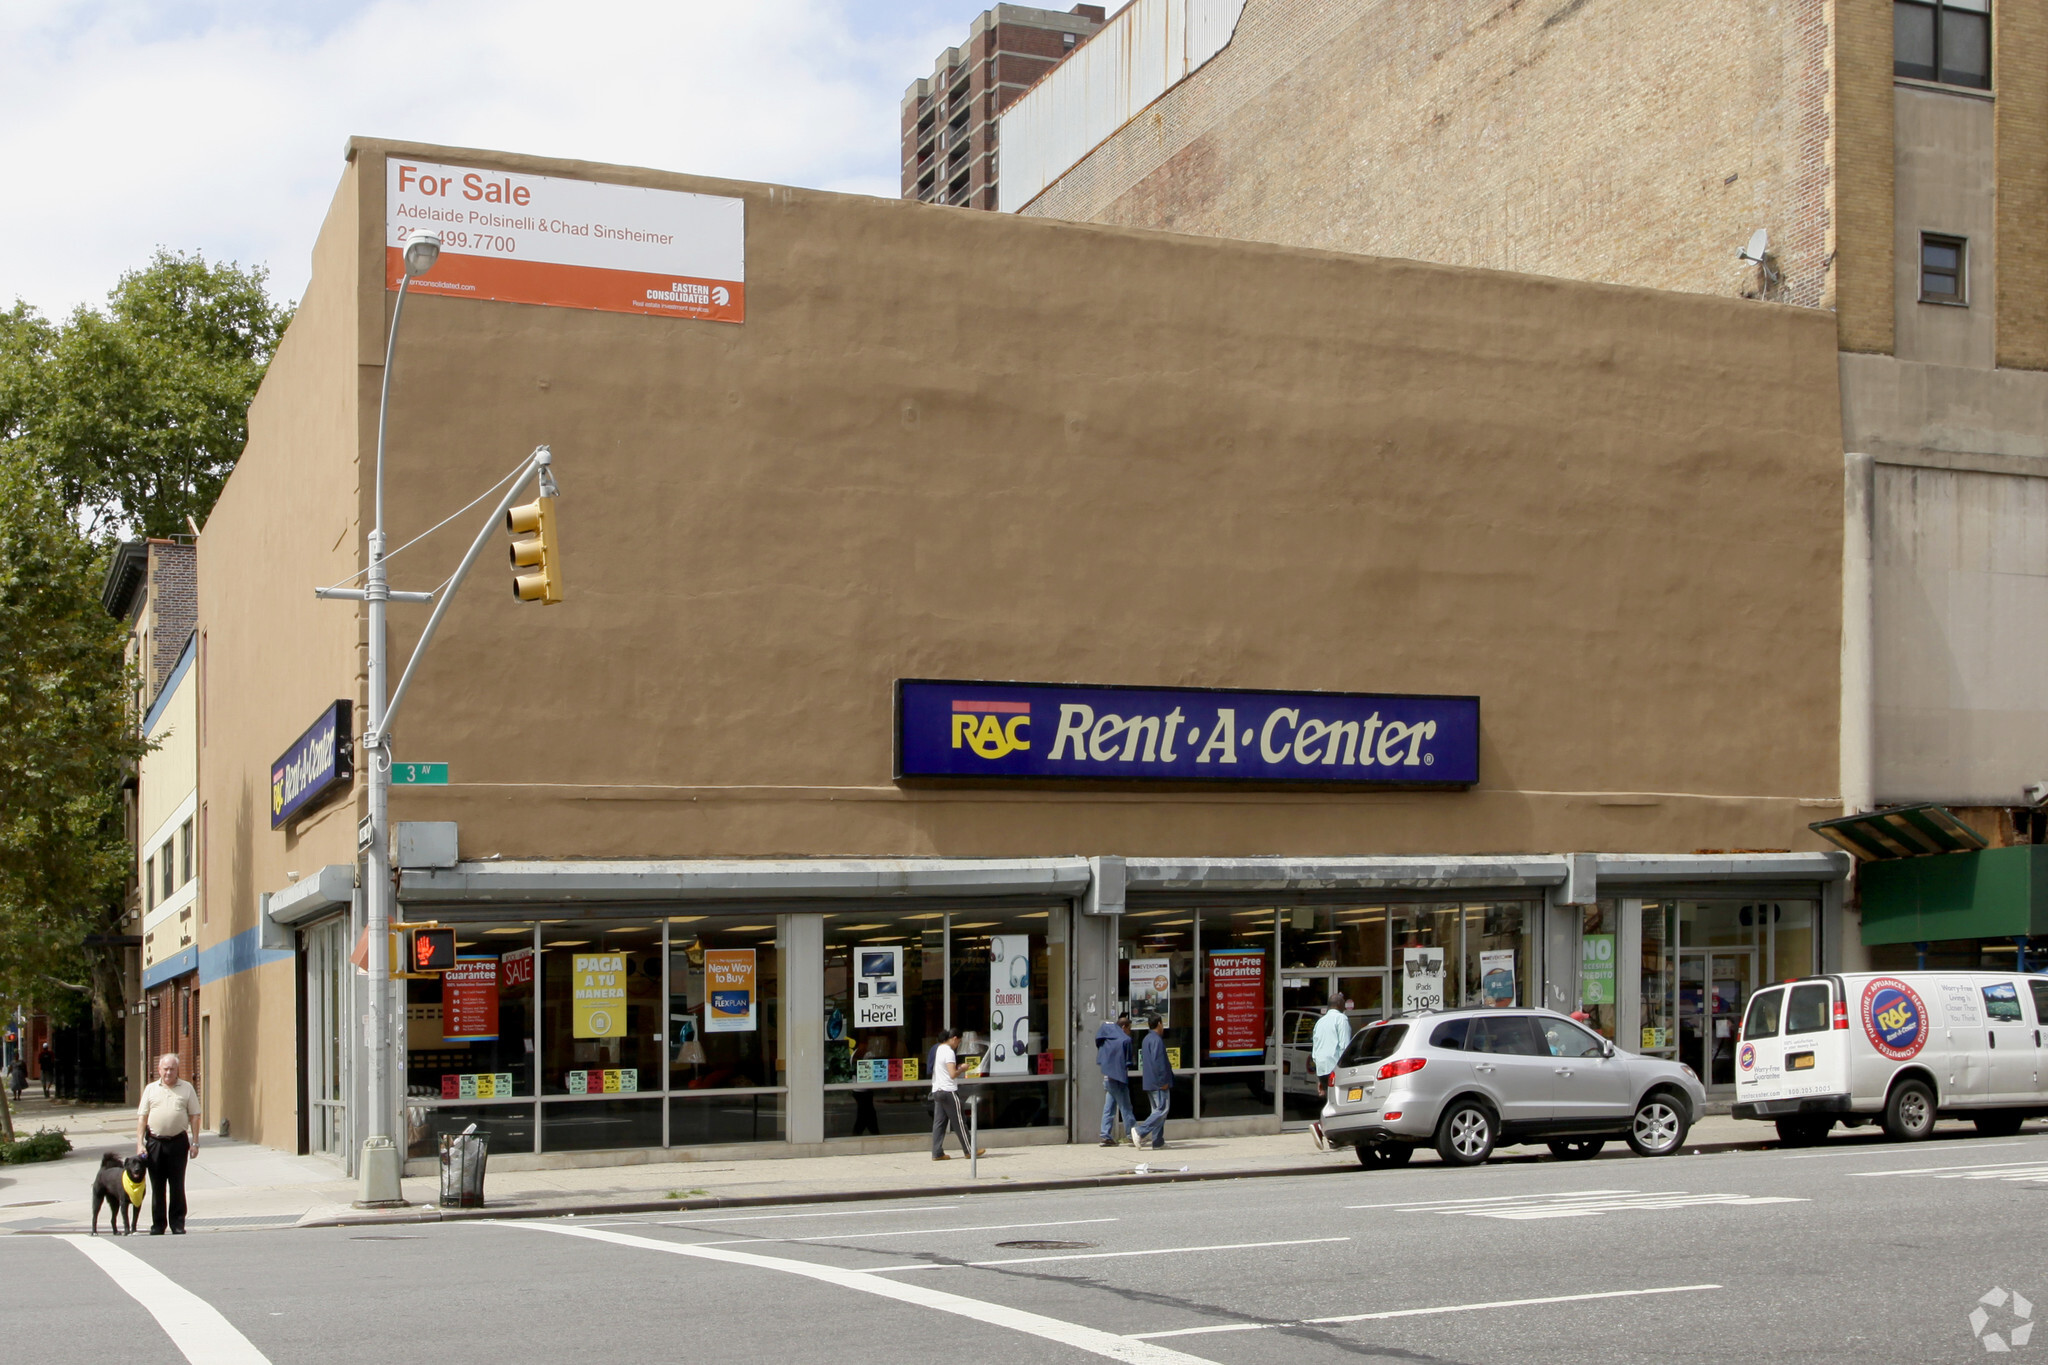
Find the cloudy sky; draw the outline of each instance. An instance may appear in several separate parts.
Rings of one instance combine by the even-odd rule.
[[[340,172],[345,138],[357,133],[573,157],[889,196],[897,192],[898,99],[943,47],[960,41],[985,0],[383,0],[0,0],[0,158],[10,191],[0,222],[0,308],[20,297],[52,318],[100,301],[121,271],[144,263],[157,245],[268,267],[273,294],[290,301],[304,288],[312,240]]]

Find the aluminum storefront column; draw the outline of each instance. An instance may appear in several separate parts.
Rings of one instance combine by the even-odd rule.
[[[815,913],[793,913],[780,916],[783,950],[781,1015],[786,1063],[787,1140],[793,1144],[815,1144],[824,1141],[823,1057],[825,1033],[823,994],[824,915]]]
[[[1102,1021],[1116,1018],[1118,976],[1117,949],[1125,900],[1126,869],[1122,858],[1110,856],[1089,859],[1089,882],[1085,893],[1076,899],[1071,929],[1074,1003],[1068,1052],[1068,1073],[1070,1080],[1069,1139],[1076,1142],[1096,1140],[1105,1093],[1100,1069],[1096,1064],[1095,1035]]]

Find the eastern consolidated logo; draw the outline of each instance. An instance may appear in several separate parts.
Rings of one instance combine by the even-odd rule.
[[[952,704],[951,748],[969,748],[982,759],[997,760],[1013,752],[1029,752],[1031,745],[1027,734],[1030,724],[1031,703],[1014,701],[971,701],[955,700]]]
[[[1740,1050],[1738,1059],[1741,1070],[1747,1072],[1753,1069],[1756,1061],[1756,1052],[1753,1044],[1744,1043]]]
[[[1929,1035],[1929,1017],[1925,1004],[1911,986],[1897,978],[1877,978],[1867,985],[1862,997],[1861,1018],[1867,1038],[1880,1054],[1891,1060],[1906,1060],[1916,1056],[1923,1047]]]

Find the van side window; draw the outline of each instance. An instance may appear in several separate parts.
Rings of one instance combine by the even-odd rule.
[[[2028,981],[2034,1001],[2036,1013],[2036,1021],[2048,1025],[2048,980],[2033,978]]]
[[[1447,1021],[1438,1025],[1430,1037],[1430,1046],[1450,1050],[1461,1050],[1465,1048],[1468,1027],[1471,1021],[1467,1017]]]
[[[2024,1022],[2016,987],[2010,982],[1998,982],[1982,987],[1982,993],[1988,1020],[1995,1022]]]
[[[1774,989],[1759,992],[1752,997],[1743,1028],[1743,1036],[1747,1039],[1769,1038],[1777,1036],[1778,1030],[1779,1008],[1782,1002],[1783,991]],[[1825,987],[1823,987],[1823,1000],[1825,1000]]]
[[[1791,988],[1785,1014],[1784,1031],[1787,1035],[1824,1031],[1830,1029],[1830,990],[1826,984],[1814,983]]]

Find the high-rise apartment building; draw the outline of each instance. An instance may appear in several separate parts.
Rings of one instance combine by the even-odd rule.
[[[1004,115],[1001,207],[1025,214],[1707,294],[1831,311],[1837,324],[1846,499],[1840,800],[1848,812],[1935,803],[1949,808],[2009,862],[2048,838],[2048,538],[2039,533],[2048,503],[2048,0],[1430,0],[1132,0],[1089,45],[1119,61],[1075,60],[1054,71]],[[1997,965],[2028,961],[2031,911],[1956,853],[1863,878],[1864,942],[1884,964]],[[1919,839],[1877,831],[1872,850],[1930,853]]]
[[[1103,6],[1083,4],[1064,12],[1001,3],[982,13],[972,24],[965,44],[942,51],[929,78],[919,78],[907,88],[902,101],[902,197],[989,210],[997,207],[997,116],[1105,23]]]

